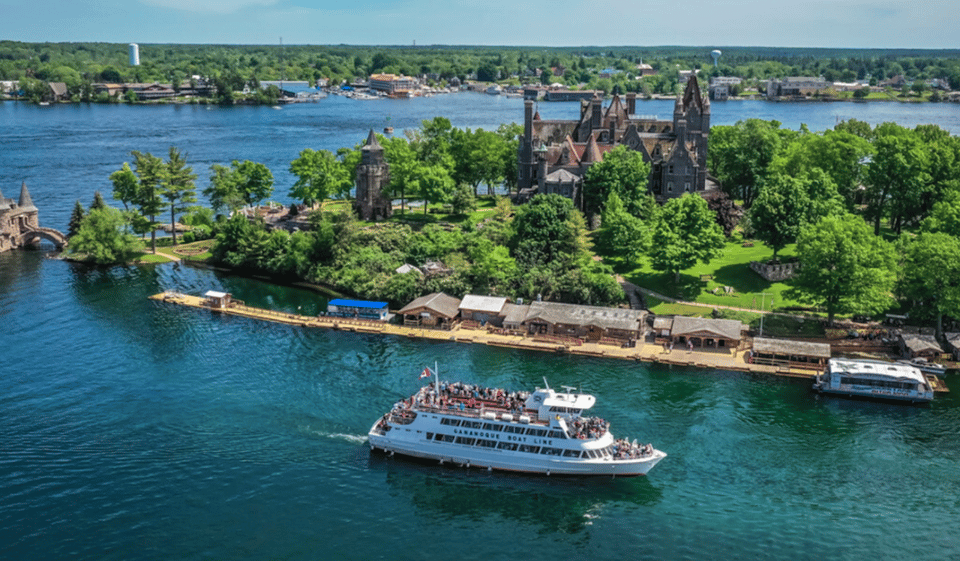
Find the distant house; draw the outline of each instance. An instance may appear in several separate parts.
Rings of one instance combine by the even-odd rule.
[[[94,83],[93,86],[94,91],[97,95],[104,93],[112,97],[117,96],[123,93],[125,87],[121,84],[113,83]]]
[[[50,101],[54,102],[59,101],[66,101],[70,98],[67,86],[62,82],[51,82],[48,84],[49,88],[48,96]]]
[[[405,325],[419,327],[433,327],[445,329],[450,329],[459,315],[460,299],[445,294],[441,292],[427,295],[416,299],[397,312],[403,316]]]
[[[770,80],[767,84],[767,98],[786,97],[793,97],[810,96],[828,89],[832,84],[821,77],[788,77],[781,80]]]
[[[370,76],[369,81],[369,89],[395,95],[411,91],[420,86],[414,78],[401,75],[387,74],[375,74]]]
[[[151,83],[153,84],[128,84],[125,90],[134,92],[139,100],[146,101],[169,98],[176,97],[176,93],[169,84]]]
[[[655,75],[657,73],[650,64],[643,63],[639,63],[636,67],[638,75],[642,77],[645,76]]]
[[[502,325],[505,329],[518,332],[522,329],[522,325],[525,318],[529,311],[529,305],[508,303],[504,307],[502,311],[503,316]]]

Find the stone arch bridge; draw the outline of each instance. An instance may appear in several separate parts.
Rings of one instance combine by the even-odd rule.
[[[51,228],[27,226],[22,234],[22,245],[26,246],[39,244],[41,240],[46,240],[54,244],[57,250],[62,250],[68,243],[66,236],[58,230]]]

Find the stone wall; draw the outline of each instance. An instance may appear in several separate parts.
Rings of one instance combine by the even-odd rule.
[[[773,264],[769,263],[762,263],[757,261],[753,261],[749,263],[751,269],[765,279],[772,282],[776,282],[786,280],[792,278],[799,270],[799,263],[795,262],[789,262]]]

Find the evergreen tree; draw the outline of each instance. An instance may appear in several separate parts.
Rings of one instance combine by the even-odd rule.
[[[89,208],[90,211],[102,209],[106,208],[107,206],[100,192],[96,191],[92,202]]]
[[[198,177],[192,173],[192,168],[186,165],[186,157],[179,152],[176,148],[171,146],[169,150],[169,158],[164,167],[161,185],[161,196],[166,199],[170,210],[171,228],[173,239],[173,244],[177,245],[175,213],[185,211],[190,203],[196,202],[194,181]]]
[[[77,200],[74,207],[69,220],[67,238],[71,238],[79,232],[80,225],[85,217],[85,210],[79,200]]]

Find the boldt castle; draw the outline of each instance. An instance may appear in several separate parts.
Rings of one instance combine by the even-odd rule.
[[[604,110],[600,97],[581,101],[580,120],[543,120],[534,109],[534,101],[525,101],[524,130],[518,152],[518,182],[521,200],[526,200],[536,194],[559,194],[572,199],[577,207],[583,210],[583,177],[591,165],[602,160],[605,154],[620,145],[641,153],[645,162],[652,164],[648,188],[659,202],[691,192],[703,193],[716,187],[707,172],[707,150],[710,125],[710,105],[708,97],[702,95],[696,77],[691,77],[681,95],[677,97],[672,120],[659,120],[654,117],[636,115],[636,94],[626,94],[626,104],[616,95]]]

